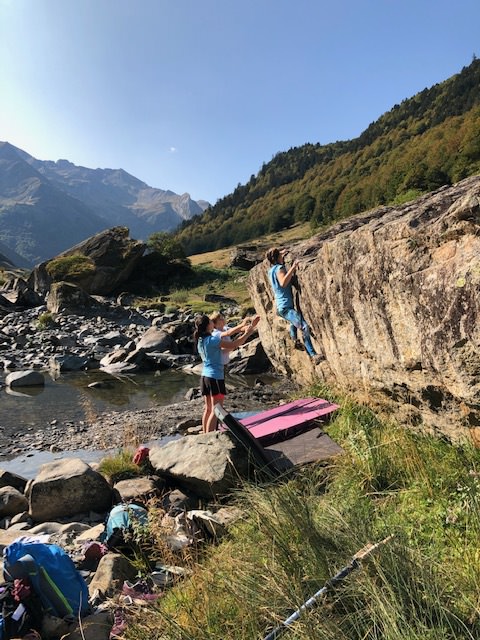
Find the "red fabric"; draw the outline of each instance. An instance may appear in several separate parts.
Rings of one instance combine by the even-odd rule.
[[[149,455],[149,449],[148,447],[140,446],[137,450],[133,458],[133,463],[139,465],[143,462],[148,459]]]

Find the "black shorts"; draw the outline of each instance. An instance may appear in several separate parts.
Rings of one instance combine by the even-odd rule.
[[[201,381],[200,388],[202,396],[209,396],[226,395],[226,390],[225,383],[224,379],[216,379],[202,376]]]

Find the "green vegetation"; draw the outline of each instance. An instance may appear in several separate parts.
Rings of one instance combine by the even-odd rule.
[[[143,469],[132,461],[133,459],[134,452],[128,449],[120,449],[117,454],[102,459],[99,465],[99,471],[113,483],[122,480],[135,477],[143,473]]]
[[[251,304],[247,288],[247,282],[248,273],[237,269],[229,268],[215,268],[205,264],[200,264],[193,267],[179,280],[165,281],[157,288],[161,288],[161,295],[150,299],[140,298],[135,302],[135,306],[151,308],[162,304],[166,306],[166,312],[170,313],[180,308],[189,309],[193,312],[210,313],[218,309],[218,303],[206,302],[205,298],[206,294],[218,294],[233,299],[241,306],[247,307]]]
[[[221,199],[203,214],[182,224],[176,236],[188,254],[195,254],[241,243],[265,234],[287,228],[296,223],[309,222],[312,230],[331,224],[340,219],[380,205],[400,204],[416,196],[480,172],[480,60],[475,59],[457,75],[422,92],[394,107],[372,124],[357,139],[325,145],[308,144],[279,153],[244,185],[239,185],[233,193]]]
[[[127,640],[212,640],[260,638],[309,598],[334,574],[349,563],[353,555],[367,543],[379,541],[394,533],[393,539],[382,547],[295,624],[285,637],[300,640],[405,640],[445,640],[478,638],[480,633],[480,554],[478,543],[480,532],[480,452],[467,445],[454,447],[442,440],[421,436],[392,423],[383,423],[368,409],[341,398],[341,409],[327,430],[344,449],[344,454],[327,464],[308,467],[267,486],[247,484],[234,499],[245,515],[218,546],[205,548],[202,559],[188,561],[194,575],[171,590],[146,617],[142,612],[126,633]],[[325,389],[316,387],[308,392],[325,397]],[[174,562],[179,565],[187,560],[177,557]]]
[[[37,322],[37,326],[39,330],[45,330],[50,328],[56,325],[55,317],[53,313],[47,311],[42,313],[38,317]]]
[[[94,273],[95,269],[94,261],[90,258],[80,253],[70,255],[57,257],[50,261],[46,266],[46,270],[54,282],[64,281],[75,282]]]

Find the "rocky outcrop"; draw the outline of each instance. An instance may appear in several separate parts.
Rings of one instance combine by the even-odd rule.
[[[308,240],[291,247],[294,257],[299,260],[296,294],[297,303],[312,330],[314,346],[326,359],[315,367],[304,352],[293,349],[286,322],[276,314],[265,261],[250,272],[249,287],[256,310],[263,316],[259,331],[265,351],[278,370],[307,382],[317,376],[328,384],[364,397],[389,399],[403,422],[457,439],[469,436],[480,439],[480,176],[475,176],[396,208],[382,207],[351,218]]]
[[[146,244],[129,238],[129,230],[125,227],[115,227],[101,232],[74,246],[58,255],[56,259],[77,254],[81,254],[91,259],[94,265],[94,269],[88,272],[88,274],[75,279],[75,284],[91,295],[108,295],[120,287],[122,283],[126,281],[144,252]],[[41,295],[45,295],[53,282],[48,272],[48,265],[50,260],[35,267],[28,280],[28,285]]]

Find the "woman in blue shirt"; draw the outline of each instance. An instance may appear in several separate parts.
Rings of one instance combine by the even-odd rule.
[[[290,336],[297,343],[297,331],[299,328],[302,332],[304,345],[309,356],[313,359],[315,363],[322,359],[316,352],[312,344],[309,327],[300,312],[295,309],[293,299],[292,286],[291,281],[296,271],[298,264],[295,260],[288,270],[285,268],[285,256],[289,251],[275,247],[271,247],[266,253],[266,257],[271,266],[268,273],[275,297],[275,301],[278,314],[290,323]]]
[[[202,315],[195,320],[196,329],[194,333],[194,338],[198,351],[203,362],[203,367],[201,381],[201,392],[205,400],[205,404],[202,419],[203,433],[215,431],[217,427],[217,419],[214,412],[214,406],[218,403],[222,405],[226,392],[224,376],[224,366],[222,356],[222,350],[232,350],[241,346],[254,331],[260,319],[257,315],[243,331],[242,335],[235,340],[226,340],[219,336],[213,336],[212,332],[214,327],[213,322],[207,315]]]

